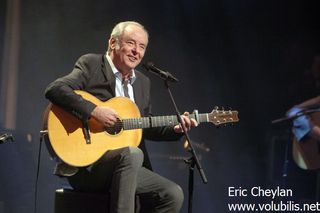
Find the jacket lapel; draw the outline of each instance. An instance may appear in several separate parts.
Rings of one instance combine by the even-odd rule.
[[[109,64],[104,54],[102,57],[102,71],[109,84],[112,94],[113,97],[115,97],[115,77]]]
[[[138,107],[139,108],[142,115],[145,114],[142,111],[143,107],[143,103],[142,88],[142,84],[141,80],[137,75],[137,77],[133,84],[133,89],[135,102]]]

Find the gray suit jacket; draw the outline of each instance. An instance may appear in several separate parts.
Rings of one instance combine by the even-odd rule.
[[[80,120],[85,121],[89,119],[92,111],[97,106],[91,102],[84,99],[81,96],[74,93],[74,90],[83,90],[93,95],[102,101],[106,101],[115,96],[115,77],[107,60],[104,55],[98,54],[87,54],[80,57],[77,61],[72,72],[65,76],[54,81],[46,87],[45,96],[54,104],[60,106],[80,119]],[[140,111],[142,116],[147,116],[151,115],[150,93],[150,80],[140,72],[136,72],[136,79],[133,84],[133,88],[135,101]],[[165,140],[178,140],[182,135],[174,132],[172,127],[163,127],[161,128],[155,128],[145,129],[143,132],[143,138],[139,146],[145,154],[144,166],[151,169],[151,164],[145,147],[144,140],[145,139],[160,141]],[[56,174],[64,176],[69,176],[75,174],[77,170],[76,168],[68,166],[64,164],[58,164],[55,171]]]

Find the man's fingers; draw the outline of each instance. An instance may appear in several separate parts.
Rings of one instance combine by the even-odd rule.
[[[198,126],[198,122],[194,119],[193,118],[191,119],[192,127],[197,127]]]
[[[181,118],[183,124],[186,128],[188,130],[192,129],[191,128],[191,122],[189,118],[184,115],[181,116],[182,120]]]

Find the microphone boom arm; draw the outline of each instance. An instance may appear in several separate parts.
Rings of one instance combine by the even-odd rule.
[[[180,81],[176,78],[170,73],[166,71],[164,71],[154,66],[155,65],[151,62],[147,62],[146,64],[143,64],[143,67],[148,71],[149,71],[154,74],[159,76],[161,79],[172,82],[176,82]]]

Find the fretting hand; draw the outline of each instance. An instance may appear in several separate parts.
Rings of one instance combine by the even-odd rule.
[[[182,122],[185,126],[187,131],[191,130],[191,128],[198,126],[198,124],[196,120],[192,118],[191,120],[189,117],[189,112],[184,112],[183,115],[181,115]],[[177,133],[182,133],[183,131],[183,127],[182,129],[181,124],[177,124],[179,125],[174,126],[174,131]]]

